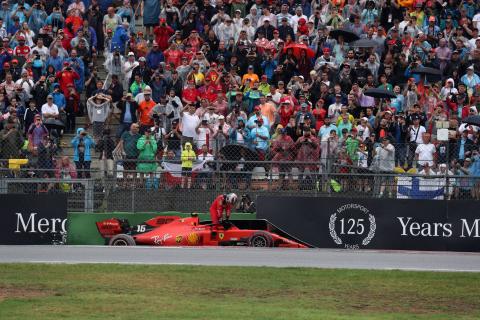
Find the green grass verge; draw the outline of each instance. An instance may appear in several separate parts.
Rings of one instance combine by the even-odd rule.
[[[263,319],[267,320],[320,319],[480,319],[480,274],[466,273],[442,273],[386,271],[332,270],[297,268],[267,268],[174,266],[97,265],[0,264],[0,319],[136,319],[219,319],[226,320]]]

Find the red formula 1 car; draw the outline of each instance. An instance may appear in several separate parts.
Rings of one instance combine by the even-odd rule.
[[[114,218],[96,222],[98,230],[108,245],[117,246],[151,245],[156,246],[240,246],[265,247],[307,248],[311,246],[298,240],[277,228],[265,220],[243,220],[225,221],[221,224],[212,225],[210,221],[200,222],[198,216],[191,215],[193,217],[183,218],[176,216],[158,216],[135,226],[130,226],[127,220]]]

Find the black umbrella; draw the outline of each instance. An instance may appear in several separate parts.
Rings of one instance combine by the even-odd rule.
[[[43,123],[48,130],[52,130],[54,129],[58,130],[62,130],[66,127],[65,126],[62,121],[55,119],[53,119],[49,118],[51,119],[46,119]]]
[[[359,39],[361,40],[357,40],[351,43],[350,44],[351,47],[364,48],[370,48],[375,47],[379,45],[376,41],[369,39]]]
[[[249,161],[258,161],[258,155],[255,151],[248,148],[243,145],[234,144],[224,146],[220,151],[220,154],[224,156],[224,160],[231,161],[238,161],[242,158],[246,159],[245,160],[244,169],[246,171],[251,171],[257,165],[254,163],[249,163]],[[221,167],[222,170],[227,171],[231,171],[235,169],[237,165],[236,163],[224,163]]]
[[[329,35],[330,37],[335,39],[338,40],[339,36],[342,36],[343,37],[345,42],[350,42],[355,41],[360,39],[359,36],[352,32],[348,30],[342,29],[336,29],[331,31],[330,30]]]
[[[367,89],[364,93],[364,95],[372,97],[381,99],[388,98],[396,98],[397,95],[392,91],[384,89],[378,88],[374,88],[370,89]]]
[[[471,115],[473,116],[469,116],[462,121],[465,123],[471,125],[479,126],[480,128],[480,115]]]
[[[419,67],[412,70],[411,73],[417,74],[428,75],[437,75],[441,76],[442,74],[442,72],[438,69],[427,67]]]
[[[233,161],[237,161],[241,159],[243,157],[245,160],[254,161],[258,160],[258,154],[254,151],[250,149],[243,145],[235,144],[231,144],[223,147],[220,151],[220,152],[224,157],[227,160]]]

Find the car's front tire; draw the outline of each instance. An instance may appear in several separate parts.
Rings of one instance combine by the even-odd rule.
[[[136,244],[134,238],[129,235],[123,234],[120,234],[116,235],[110,239],[109,244],[111,246],[135,246]]]
[[[263,232],[255,232],[249,239],[247,244],[251,247],[272,247],[273,245],[273,240],[269,233]]]

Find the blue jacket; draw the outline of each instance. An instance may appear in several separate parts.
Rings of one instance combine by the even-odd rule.
[[[153,70],[157,69],[159,67],[159,63],[164,61],[165,59],[163,53],[160,51],[156,51],[151,50],[147,55],[146,58],[147,66]]]
[[[56,72],[61,71],[63,67],[63,58],[59,57],[61,56],[54,57],[50,56],[47,60],[45,64],[48,68],[49,65],[52,65],[55,69]]]
[[[80,136],[80,132],[84,130],[83,128],[78,128],[77,131],[77,136],[72,139],[71,144],[74,149],[74,153],[73,160],[75,161],[79,161],[79,156],[78,147],[81,141],[82,138],[83,140],[84,148],[85,148],[84,157],[84,161],[91,161],[91,153],[90,149],[95,147],[95,143],[93,139],[89,136],[87,135],[83,138]]]
[[[52,92],[51,94],[53,97],[53,103],[57,106],[59,110],[64,109],[66,105],[66,101],[65,97],[61,91],[57,92]]]
[[[114,52],[117,47],[122,55],[125,53],[125,49],[126,43],[129,39],[128,32],[122,25],[120,25],[116,27],[111,43],[111,47],[109,51]]]

